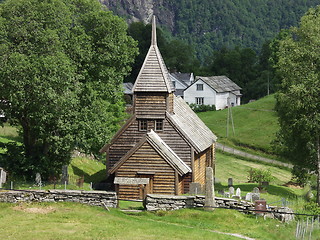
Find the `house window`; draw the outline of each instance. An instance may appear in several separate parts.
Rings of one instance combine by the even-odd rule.
[[[175,89],[176,87],[176,81],[172,81],[172,83],[174,87]]]
[[[147,120],[139,120],[139,131],[147,131]]]
[[[159,119],[155,120],[155,131],[163,131],[163,120],[162,119]]]
[[[196,84],[197,90],[198,91],[203,91],[203,84]]]
[[[199,105],[203,105],[204,103],[204,98],[202,97],[196,97],[195,100],[196,100],[196,104]]]

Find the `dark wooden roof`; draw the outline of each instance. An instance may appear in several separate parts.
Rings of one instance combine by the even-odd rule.
[[[213,76],[207,77],[197,76],[196,79],[197,82],[200,79],[207,84],[217,92],[219,93],[226,92],[230,92],[237,91],[241,90],[241,87],[240,87],[226,76]]]
[[[211,131],[194,112],[184,100],[180,97],[174,96],[174,114],[167,113],[167,116],[184,136],[198,153],[203,151],[212,145],[217,139],[217,138]]]
[[[167,69],[157,45],[156,38],[156,31],[155,18],[153,18],[152,27],[152,38],[151,45],[148,52],[142,67],[136,80],[133,88],[133,92],[166,92],[170,93],[174,91],[174,88]]]
[[[187,173],[192,171],[177,155],[159,136],[159,135],[152,130],[146,134],[146,137],[136,144],[137,145],[133,148],[116,163],[110,171],[111,174],[115,172],[122,164],[126,162],[127,159],[131,156],[147,141],[155,150],[161,156],[166,160],[171,167],[177,171],[179,175],[183,175]]]

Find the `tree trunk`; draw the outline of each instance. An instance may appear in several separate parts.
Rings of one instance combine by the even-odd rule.
[[[317,141],[317,203],[320,208],[320,145],[319,136],[318,134]]]

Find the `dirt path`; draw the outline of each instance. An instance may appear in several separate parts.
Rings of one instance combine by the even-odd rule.
[[[246,152],[235,149],[219,143],[216,143],[216,148],[225,152],[239,156],[251,159],[262,162],[269,163],[274,165],[279,166],[290,168],[293,168],[293,165],[288,163],[284,163],[279,161],[255,155],[247,153]]]

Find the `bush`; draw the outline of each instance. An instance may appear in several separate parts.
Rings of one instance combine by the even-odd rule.
[[[271,182],[274,178],[271,173],[271,170],[269,169],[264,170],[260,169],[253,169],[251,168],[248,172],[248,181],[251,182],[259,183],[264,182]]]
[[[198,105],[193,103],[189,105],[192,110],[197,113],[198,112],[214,111],[216,111],[216,109],[215,105]]]

